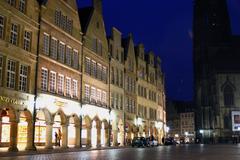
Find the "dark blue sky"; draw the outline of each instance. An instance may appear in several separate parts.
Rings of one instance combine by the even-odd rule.
[[[191,35],[192,37],[192,14],[193,16],[192,6],[193,0],[166,0],[168,1],[154,0],[145,1],[143,0],[103,0],[103,11],[106,30],[109,35],[112,26],[114,26],[120,30],[123,34],[123,36],[127,36],[128,33],[133,33],[134,40],[136,44],[141,42],[145,45],[146,51],[153,50],[155,54],[160,56],[162,60],[162,67],[165,74],[167,98],[177,100],[192,100],[193,94],[192,46]],[[230,14],[233,21],[233,29],[234,33],[239,33],[240,27],[240,0],[228,0],[229,2]],[[79,7],[82,7],[91,4],[91,0],[79,0]]]

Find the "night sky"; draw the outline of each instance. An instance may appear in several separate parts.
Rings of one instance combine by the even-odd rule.
[[[155,54],[160,56],[162,60],[162,66],[166,81],[166,85],[167,99],[172,100],[192,100],[193,96],[193,78],[192,55],[192,30],[193,0],[169,0],[165,1],[159,0],[151,0],[147,1],[141,0],[103,0],[103,12],[107,34],[110,35],[111,27],[113,26],[119,29],[122,33],[124,38],[129,33],[133,33],[133,36],[135,44],[142,42],[145,46],[146,51],[152,50]],[[240,0],[228,0],[229,7],[232,23],[233,34],[240,34]],[[91,0],[78,0],[80,9],[82,7],[91,5]]]

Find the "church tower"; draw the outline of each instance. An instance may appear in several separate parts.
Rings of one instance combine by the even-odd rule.
[[[218,58],[212,50],[212,48],[228,44],[230,42],[231,34],[231,29],[230,20],[228,12],[228,8],[226,0],[195,0],[194,3],[193,31],[193,55],[194,77],[194,96],[195,106],[197,107],[196,120],[197,127],[196,128],[199,133],[200,128],[201,129],[209,131],[207,134],[209,139],[211,135],[210,131],[216,126],[215,119],[217,112],[215,107],[214,96],[214,67],[214,61]]]

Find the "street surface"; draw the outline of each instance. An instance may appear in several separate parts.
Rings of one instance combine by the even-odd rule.
[[[178,145],[176,146],[161,146],[153,148],[131,148],[113,149],[99,150],[87,151],[73,152],[61,153],[47,154],[33,155],[13,157],[14,156],[8,157],[0,157],[0,160],[15,160],[13,159],[22,160],[240,160],[240,145]]]

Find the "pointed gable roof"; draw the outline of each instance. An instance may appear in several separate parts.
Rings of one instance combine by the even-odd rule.
[[[86,8],[81,8],[78,10],[80,22],[81,22],[81,26],[83,33],[86,33],[88,26],[89,23],[93,14],[94,8],[92,7],[84,7]]]
[[[129,36],[123,39],[122,40],[122,44],[124,48],[124,53],[125,61],[127,59],[130,48],[131,42],[133,46],[132,45],[134,51],[134,48],[133,37],[131,33],[128,35]],[[134,55],[135,58],[135,53],[133,53]]]

